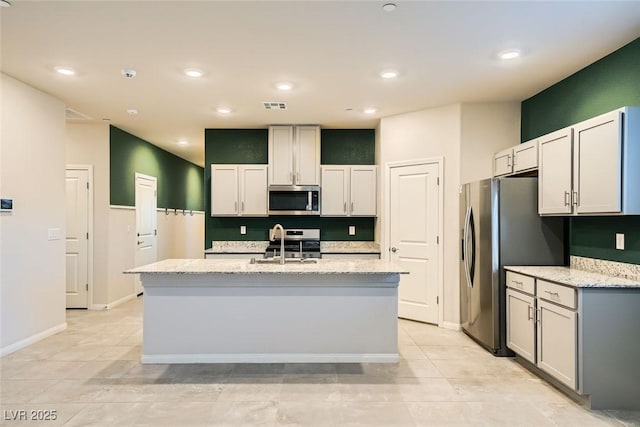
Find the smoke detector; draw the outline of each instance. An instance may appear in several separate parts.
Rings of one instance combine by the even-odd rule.
[[[275,102],[271,101],[273,102],[263,102],[265,109],[270,110],[283,110],[287,109],[287,106],[285,102]]]
[[[122,69],[121,71],[121,75],[125,78],[129,79],[134,78],[137,74],[136,70],[132,69]]]

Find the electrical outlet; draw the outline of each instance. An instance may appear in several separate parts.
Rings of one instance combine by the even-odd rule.
[[[349,235],[352,236],[356,235],[356,227],[354,226],[349,226],[348,231]]]
[[[246,227],[245,225],[241,225],[240,228],[240,234],[242,235],[246,235],[247,232]]]
[[[625,248],[624,234],[622,233],[616,233],[616,249],[619,250],[624,250]]]

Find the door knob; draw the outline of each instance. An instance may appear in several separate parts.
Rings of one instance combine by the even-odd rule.
[[[143,243],[143,241],[137,241],[138,246],[139,245]]]
[[[390,250],[391,252],[395,253],[399,251],[399,249],[395,247],[391,247]]]

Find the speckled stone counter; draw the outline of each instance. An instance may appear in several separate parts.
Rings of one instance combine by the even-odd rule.
[[[211,248],[204,250],[205,254],[254,254],[263,255],[269,243],[268,241],[214,241]],[[321,241],[321,253],[325,254],[380,254],[380,248],[377,243],[369,241]]]
[[[260,275],[267,274],[290,275],[341,275],[388,275],[409,274],[407,271],[385,260],[379,260],[373,259],[353,261],[343,260],[319,260],[315,263],[309,262],[289,262],[284,265],[277,263],[252,263],[248,260],[236,259],[215,260],[209,259],[169,259],[132,269],[124,272],[128,274],[142,273],[150,275],[206,275],[211,274],[234,275]]]
[[[361,362],[394,363],[398,361],[397,344],[397,313],[399,276],[406,272],[384,260],[361,260],[354,262],[343,260],[320,260],[316,263],[261,264],[239,259],[170,259],[130,270],[125,273],[140,275],[144,291],[143,363],[357,363]]]
[[[640,289],[640,281],[588,271],[582,270],[576,268],[555,266],[505,266],[505,270],[511,271],[578,288],[636,288]]]

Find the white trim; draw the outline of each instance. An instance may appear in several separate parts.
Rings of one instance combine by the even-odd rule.
[[[3,357],[21,349],[44,339],[50,336],[65,330],[67,327],[67,323],[65,322],[41,332],[33,335],[15,343],[7,346],[0,349],[0,357]]]
[[[108,310],[113,308],[124,303],[136,298],[138,296],[134,293],[133,293],[108,304],[103,308]]]
[[[88,209],[87,213],[88,217],[87,229],[89,234],[87,245],[88,253],[87,252],[88,264],[88,283],[87,304],[87,308],[91,307],[93,302],[94,282],[94,232],[95,234],[94,224],[94,169],[93,165],[85,164],[67,164],[65,170],[86,170],[88,174],[88,183],[89,187],[88,192]]]
[[[384,189],[384,198],[385,202],[384,211],[384,224],[383,237],[381,247],[381,258],[389,260],[389,251],[384,249],[388,244],[390,236],[390,212],[391,208],[389,204],[390,196],[390,175],[391,168],[398,167],[423,165],[428,164],[437,164],[439,181],[438,194],[439,209],[438,214],[438,237],[439,235],[437,272],[438,280],[437,289],[439,301],[438,308],[438,327],[445,327],[444,316],[444,282],[443,278],[444,264],[444,184],[444,156],[428,158],[388,162],[385,163]]]
[[[135,210],[135,206],[116,205],[115,205],[110,205],[110,209],[114,209],[131,210]]]
[[[442,325],[439,326],[443,328],[456,331],[461,331],[461,325],[457,323],[445,321],[446,322],[442,322]]]
[[[342,354],[288,353],[279,354],[243,353],[241,354],[169,354],[147,355],[143,354],[141,360],[142,364],[193,363],[397,363],[399,359],[398,353],[382,354]]]

